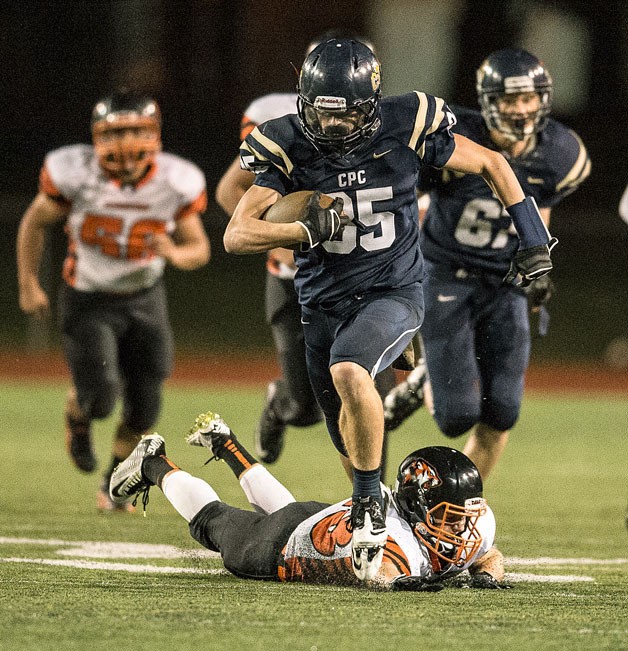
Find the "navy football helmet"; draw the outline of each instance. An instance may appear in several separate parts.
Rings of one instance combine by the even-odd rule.
[[[345,39],[357,41],[365,45],[374,53],[376,51],[372,42],[366,38],[359,35],[354,32],[343,29],[330,29],[316,37],[308,44],[306,51],[306,56],[310,54],[317,46],[326,41],[332,39]]]
[[[353,152],[373,135],[380,126],[379,108],[381,97],[381,77],[379,61],[370,49],[361,42],[351,39],[330,39],[321,43],[306,57],[301,70],[297,87],[297,114],[306,137],[325,155],[334,153],[343,156]]]
[[[486,512],[486,503],[482,496],[483,486],[479,472],[471,460],[459,450],[441,446],[431,446],[414,451],[403,460],[399,467],[393,495],[393,499],[402,517],[410,524],[415,534],[428,549],[445,562],[457,566],[463,566],[478,550],[482,543],[482,537],[476,526],[478,518]]]
[[[141,177],[161,148],[161,116],[159,107],[156,101],[150,97],[139,93],[122,90],[98,101],[92,111],[91,125],[94,148],[101,166],[112,177],[125,181],[134,180]]]
[[[492,53],[483,61],[476,74],[476,88],[483,117],[489,129],[497,129],[511,140],[522,140],[536,131],[540,131],[544,128],[547,116],[550,112],[553,95],[553,81],[543,63],[536,57],[525,50],[517,49],[504,49]],[[507,114],[499,110],[498,101],[506,95],[528,93],[537,93],[539,100],[539,109],[533,114]]]

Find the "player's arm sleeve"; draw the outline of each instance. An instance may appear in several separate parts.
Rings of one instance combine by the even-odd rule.
[[[583,181],[591,174],[591,162],[586,147],[578,135],[570,129],[561,149],[557,153],[557,173],[555,189],[552,197],[542,203],[542,207],[553,207],[578,188]]]
[[[254,182],[254,175],[247,169],[242,167],[240,156],[239,154],[232,162],[217,183],[215,190],[215,199],[219,206],[224,210],[227,215],[231,216],[241,198]],[[251,110],[255,103],[254,101],[246,110],[241,119],[240,126],[240,142],[244,141],[245,139],[257,125],[257,121],[251,117]]]
[[[288,154],[272,128],[266,126],[270,123],[265,123],[256,128],[245,138],[240,147],[241,168],[253,172],[256,176],[254,184],[273,189],[283,195],[288,193],[292,184],[291,177],[294,166]]]
[[[180,220],[194,214],[203,214],[207,208],[207,193],[205,189],[202,190],[194,200],[186,204],[180,208],[175,217],[175,220]]]
[[[247,136],[252,132],[254,128],[264,121],[261,110],[264,102],[264,98],[257,98],[250,103],[245,110],[241,118],[240,125],[240,141],[244,141]]]
[[[257,125],[251,118],[244,114],[241,119],[240,126],[240,140],[243,141],[253,130]]]
[[[415,151],[424,164],[439,168],[446,164],[455,148],[455,143],[451,129],[456,123],[456,118],[453,112],[442,99],[425,93],[415,91],[416,99],[416,109],[412,131],[408,146]]]
[[[180,206],[175,216],[176,221],[194,214],[200,215],[206,211],[207,207],[207,199],[206,180],[203,172],[194,164],[188,160],[179,159],[173,167],[169,178],[173,188],[180,195]]]
[[[46,155],[39,179],[39,188],[42,193],[66,208],[70,206],[80,193],[89,174],[89,163],[91,159],[91,147],[83,144],[65,146],[50,152]]]

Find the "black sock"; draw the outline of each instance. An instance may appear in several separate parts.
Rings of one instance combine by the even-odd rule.
[[[226,443],[217,450],[216,456],[227,463],[227,464],[238,478],[244,471],[249,469],[253,465],[258,463],[257,459],[250,454],[232,433]]]
[[[164,455],[147,457],[143,462],[141,470],[144,478],[151,484],[161,487],[161,483],[166,474],[174,470],[180,470],[177,466]]]
[[[353,499],[371,496],[377,498],[381,503],[382,497],[380,482],[381,472],[379,468],[374,470],[366,471],[358,470],[353,468]]]

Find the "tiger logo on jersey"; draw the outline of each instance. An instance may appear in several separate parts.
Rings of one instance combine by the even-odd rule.
[[[350,511],[347,510],[334,513],[324,518],[314,526],[311,532],[311,540],[314,547],[318,552],[324,556],[332,556],[337,547],[346,547],[351,541],[352,534],[348,526],[350,518]]]

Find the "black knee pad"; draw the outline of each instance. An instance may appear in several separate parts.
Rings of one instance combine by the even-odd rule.
[[[79,403],[83,412],[91,419],[104,419],[111,415],[115,407],[117,396],[117,386],[113,386],[101,387],[96,395],[92,396],[91,399],[85,400],[81,399]]]
[[[456,438],[464,434],[474,426],[478,422],[476,417],[464,417],[464,416],[456,418],[439,418],[435,416],[435,419],[439,428],[444,435],[450,438]]]
[[[160,413],[161,402],[162,378],[143,378],[141,382],[127,388],[124,398],[124,421],[129,428],[141,432],[150,429],[156,422]]]
[[[519,415],[519,405],[488,405],[483,408],[481,418],[481,422],[498,431],[508,431],[514,426],[518,419]]]
[[[297,408],[285,418],[285,422],[290,425],[298,427],[304,427],[313,425],[323,420],[323,414],[316,402],[309,405],[301,405]]]

